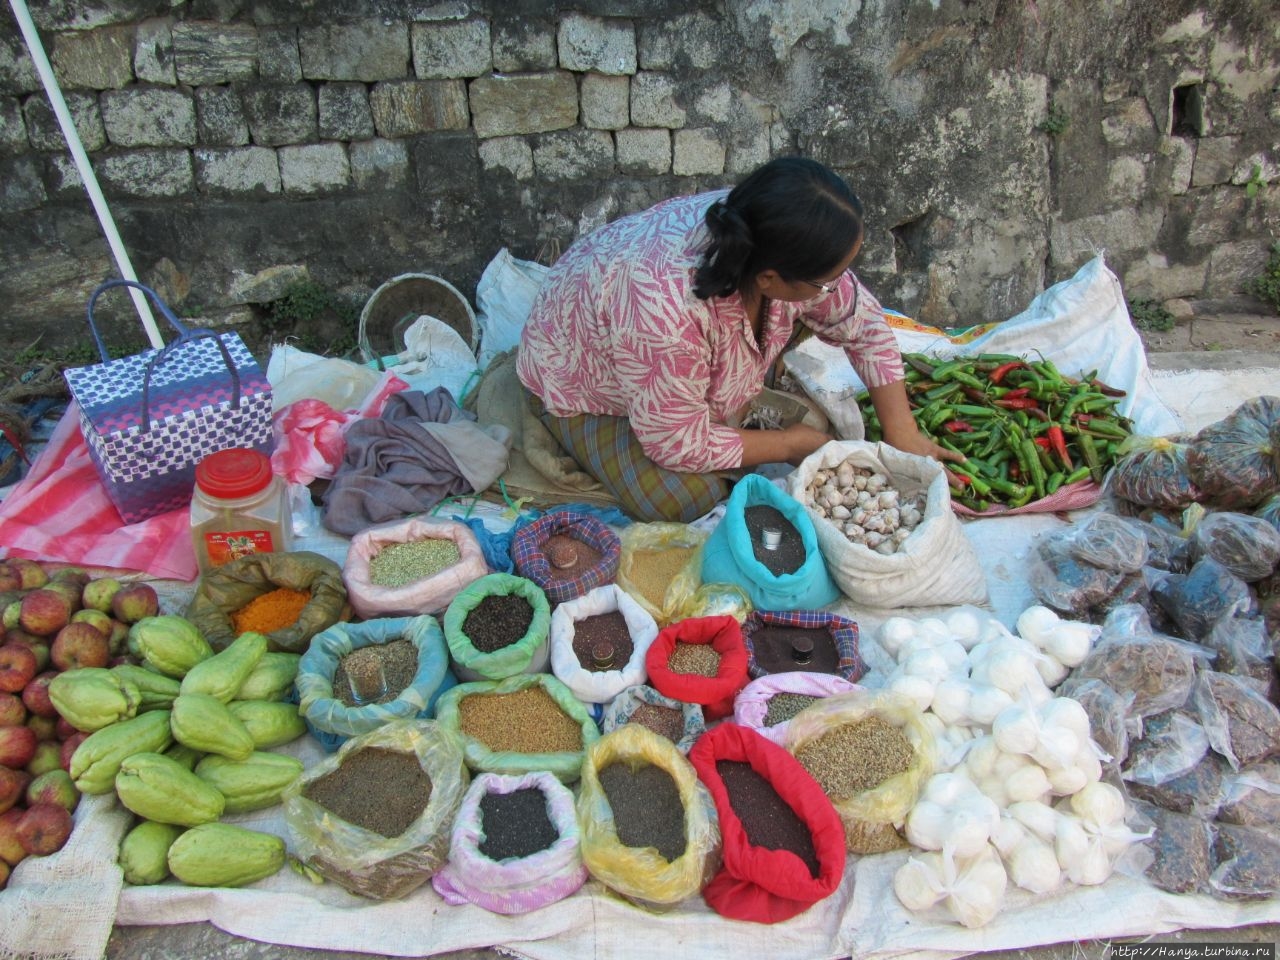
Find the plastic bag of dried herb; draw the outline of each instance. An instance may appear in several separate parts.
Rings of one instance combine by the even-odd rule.
[[[547,771],[515,776],[482,773],[473,780],[462,801],[452,828],[449,861],[431,877],[434,889],[451,905],[471,903],[493,912],[508,915],[523,914],[557,902],[577,891],[589,876],[581,856],[581,839],[572,792]],[[528,854],[486,855],[487,845],[501,835],[500,843],[522,844],[529,849],[547,840],[547,845]],[[498,797],[513,805],[500,812],[486,807]],[[489,816],[507,816],[501,827],[488,823]],[[534,804],[531,812],[527,806],[515,805],[517,801]]]
[[[213,569],[201,577],[185,615],[200,631],[215,650],[222,650],[238,636],[231,616],[260,596],[281,588],[310,592],[310,598],[293,624],[266,634],[272,651],[302,653],[317,633],[349,616],[348,598],[340,566],[326,557],[308,550],[283,553],[257,553],[236,559]]]
[[[550,772],[567,784],[579,778],[584,752],[601,734],[587,709],[560,680],[548,674],[521,674],[498,681],[483,681],[460,684],[443,694],[436,706],[438,723],[461,735],[467,764],[473,771],[517,775],[541,770]]]
[[[550,606],[545,592],[529,579],[509,574],[495,573],[478,579],[458,593],[445,612],[443,628],[451,659],[459,679],[470,681],[497,680],[523,673],[538,673],[546,668],[549,657]],[[512,642],[502,642],[510,638],[498,635],[502,627],[513,623],[518,613],[523,613],[528,619],[518,621],[526,627]],[[488,610],[495,602],[509,605],[501,607],[501,616]],[[518,602],[522,598],[528,606],[525,610]],[[486,632],[485,636],[478,635],[482,625]],[[511,610],[511,603],[520,610]],[[468,635],[468,628],[477,636]]]
[[[354,894],[380,900],[403,897],[425,883],[447,859],[451,826],[470,779],[458,735],[438,723],[424,720],[397,720],[347,741],[338,752],[310,769],[284,792],[283,802],[285,819],[290,836],[290,852],[319,873]],[[308,797],[309,790],[366,750],[412,755],[428,784],[425,798],[419,793],[415,798],[423,809],[401,833],[390,837],[374,828],[349,822]],[[365,784],[354,809],[376,813],[378,801],[376,789],[386,790],[387,782]],[[386,797],[387,802],[406,799],[402,795]]]
[[[826,791],[844,825],[848,848],[854,853],[876,853],[903,845],[892,826],[902,822],[918,798],[922,784],[934,773],[938,756],[936,740],[915,703],[903,697],[883,691],[860,690],[827,698],[798,714],[789,725],[784,745]]]
[[[783,672],[763,676],[748,683],[735,698],[734,722],[754,730],[773,742],[783,746],[792,718],[801,710],[827,697],[852,692],[858,689],[855,684],[837,675],[805,672]]]
[[[584,595],[558,605],[552,614],[549,634],[551,670],[584,703],[597,704],[609,701],[623,689],[645,682],[645,654],[659,631],[656,622],[632,597],[614,583],[593,589]],[[591,659],[593,650],[579,642],[579,633],[585,641],[588,632],[584,622],[591,618],[612,615],[621,618],[622,640],[631,649],[610,664],[597,668]],[[619,640],[609,637],[610,651],[616,651]]]
[[[1266,826],[1280,824],[1280,762],[1267,762],[1251,766],[1223,778],[1221,801],[1217,816],[1221,822],[1250,826]]]
[[[1229,761],[1234,770],[1280,755],[1280,711],[1249,681],[1236,676],[1215,671],[1201,670],[1198,675],[1191,696],[1191,702],[1197,710],[1211,746]]]
[[[696,894],[719,866],[720,838],[713,802],[690,763],[669,740],[636,724],[628,724],[602,737],[586,752],[577,807],[582,833],[582,856],[591,875],[642,908],[663,911]],[[653,846],[628,846],[619,838],[617,817],[599,775],[613,764],[622,764],[634,770],[651,764],[666,772],[673,781],[682,812],[684,851],[669,861]]]
[[[616,583],[631,596],[662,626],[681,618],[682,609],[702,583],[702,551],[708,536],[706,532],[683,523],[655,522],[651,523],[634,523],[623,530],[620,536],[621,554]]]
[[[636,685],[623,690],[605,706],[600,723],[602,733],[607,734],[629,723],[642,724],[652,731],[670,739],[682,754],[687,754],[695,742],[706,730],[702,707],[697,704],[678,701],[665,696],[649,685]],[[671,711],[667,715],[660,711]]]
[[[1191,442],[1187,451],[1188,474],[1201,492],[1199,502],[1225,509],[1252,508],[1280,490],[1280,452],[1275,441],[1280,437],[1280,397],[1260,396],[1246,401],[1225,418],[1202,429]]]
[[[1195,526],[1191,538],[1197,557],[1208,556],[1219,562],[1235,576],[1246,582],[1262,580],[1273,572],[1280,561],[1280,532],[1264,519],[1246,514],[1230,512],[1219,512],[1206,514]]]
[[[363,530],[352,538],[342,573],[353,610],[362,619],[442,613],[462,589],[489,572],[476,536],[466,525],[455,521],[415,517]]]
[[[1214,867],[1209,879],[1209,890],[1216,897],[1233,900],[1253,900],[1270,898],[1280,892],[1280,838],[1275,827],[1259,828],[1218,823],[1215,828],[1213,853]]]
[[[334,751],[346,738],[368,732],[393,720],[431,717],[438,696],[456,682],[448,670],[448,657],[441,628],[434,617],[425,616],[379,619],[356,623],[338,623],[316,636],[300,661],[296,683],[299,699],[299,711],[310,730],[328,750]],[[411,682],[393,691],[393,678],[387,676],[388,690],[378,701],[358,705],[334,686],[343,659],[357,650],[389,644],[402,640],[411,645],[417,660]]]

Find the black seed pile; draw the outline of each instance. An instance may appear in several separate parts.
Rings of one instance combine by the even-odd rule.
[[[463,622],[463,632],[476,650],[485,653],[491,653],[522,640],[532,623],[534,613],[532,605],[523,596],[493,594],[485,597],[468,613]]]
[[[747,762],[721,760],[716,762],[716,769],[724,783],[733,812],[741,821],[749,842],[754,845],[776,850],[788,850],[799,856],[814,877],[818,876],[820,869],[810,830],[768,781]]]
[[[687,843],[684,826],[684,810],[676,784],[668,772],[657,765],[647,764],[633,771],[626,763],[613,763],[600,771],[599,780],[612,809],[618,838],[625,846],[640,848],[654,847],[665,860],[673,861],[683,854]]]
[[[489,791],[480,801],[482,840],[478,848],[483,855],[496,861],[512,858],[523,858],[548,848],[558,839],[559,835],[548,814],[545,794],[538,787],[528,787],[505,794]]]
[[[804,564],[806,557],[802,538],[798,530],[777,508],[767,505],[755,505],[744,508],[744,518],[753,548],[755,558],[776,576],[794,573]],[[780,530],[781,536],[779,546],[773,550],[765,549],[763,542],[763,530],[767,528]]]

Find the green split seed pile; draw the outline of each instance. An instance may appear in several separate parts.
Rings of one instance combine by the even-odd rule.
[[[915,755],[913,748],[902,732],[879,717],[869,715],[863,719],[838,726],[807,743],[795,752],[795,757],[818,782],[828,797],[837,800],[847,799],[879,785],[891,777],[909,770]]]
[[[458,563],[461,558],[459,548],[453,540],[442,538],[426,538],[426,539],[390,544],[382,548],[369,562],[370,580],[374,585],[387,587],[400,587],[434,575]]]

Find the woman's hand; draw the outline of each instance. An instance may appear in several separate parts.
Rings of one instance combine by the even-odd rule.
[[[738,429],[743,445],[742,466],[754,466],[762,464],[786,462],[796,466],[806,457],[832,439],[829,435],[801,423],[781,430]]]
[[[904,452],[931,457],[943,461],[964,462],[966,458],[962,454],[938,445],[920,431],[911,411],[903,381],[896,381],[879,387],[870,388],[869,393],[881,424],[885,442]]]
[[[902,432],[901,436],[892,436],[886,431],[884,441],[903,452],[930,457],[943,461],[963,462],[967,459],[959,452],[942,447],[920,432],[918,428]]]

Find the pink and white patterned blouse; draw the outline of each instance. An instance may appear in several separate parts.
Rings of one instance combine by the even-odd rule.
[[[740,294],[701,300],[693,293],[694,273],[708,240],[703,218],[709,205],[729,192],[721,191],[666,200],[647,210],[609,223],[574,243],[554,265],[535,300],[522,335],[517,368],[521,382],[542,400],[550,414],[563,417],[585,414],[626,416],[646,455],[662,467],[681,472],[708,472],[741,466],[743,444],[729,424],[762,389],[765,376],[790,339],[796,320],[802,320],[823,341],[843,348],[864,384],[877,387],[903,378],[899,349],[878,302],[851,272],[840,278],[836,291],[802,302],[769,302],[761,350]]]

